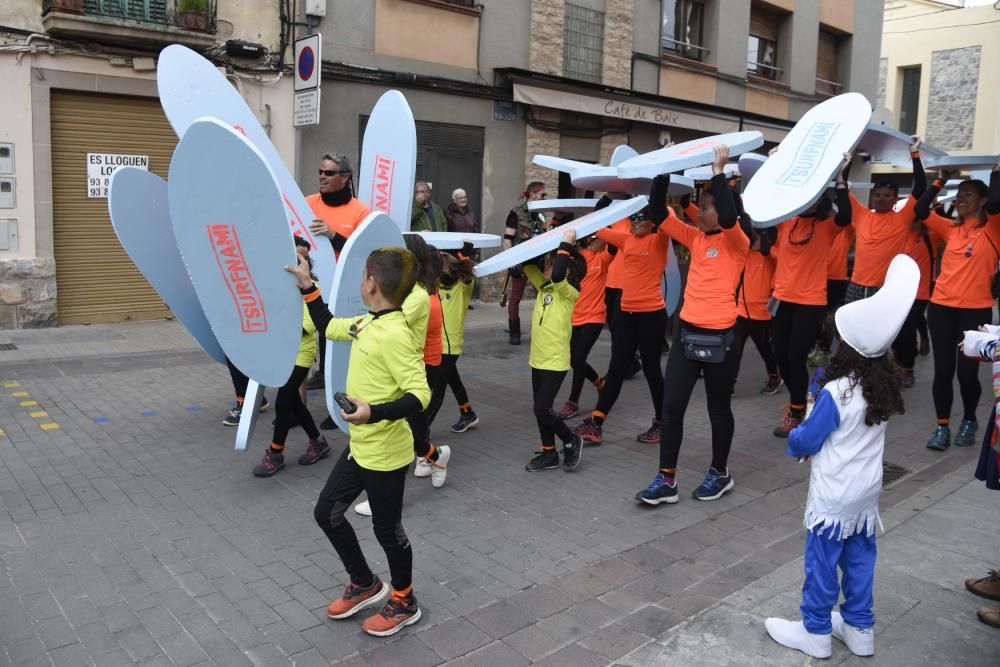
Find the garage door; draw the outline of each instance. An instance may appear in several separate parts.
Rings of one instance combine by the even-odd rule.
[[[106,198],[88,197],[87,153],[148,156],[150,170],[165,179],[176,139],[156,99],[135,97],[91,94],[53,90],[51,94],[51,115],[53,226],[56,267],[58,320],[60,324],[94,323],[169,317],[169,310],[131,261],[119,243],[110,222]]]

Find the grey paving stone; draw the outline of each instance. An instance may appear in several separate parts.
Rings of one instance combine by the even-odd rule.
[[[417,666],[436,666],[442,662],[442,658],[414,636],[407,636],[398,640],[361,653],[362,658],[374,667],[393,667],[402,664]]]
[[[19,667],[25,667],[48,663],[48,656],[40,640],[36,636],[30,638],[14,642],[6,646],[6,652],[12,665]]]
[[[509,598],[510,603],[532,614],[537,618],[543,619],[567,608],[573,604],[574,600],[552,586],[540,585],[516,593]]]
[[[518,667],[531,664],[527,659],[502,641],[497,640],[469,654],[467,658],[479,667]]]
[[[79,627],[77,633],[89,653],[94,656],[111,651],[120,647],[118,641],[103,622],[100,621]]]
[[[652,635],[646,634],[633,630],[629,622],[631,616],[614,624],[597,630],[580,641],[579,645],[612,660],[616,660],[642,645],[661,635],[663,630],[654,630]]]
[[[291,600],[274,606],[273,609],[279,616],[295,630],[301,631],[320,624],[320,619],[308,609],[296,600]]]
[[[93,665],[94,663],[86,648],[81,643],[75,643],[49,651],[48,655],[53,667],[79,667],[85,665]]]
[[[445,660],[450,660],[470,652],[491,642],[491,637],[464,618],[455,618],[439,624],[428,630],[419,633],[417,637]]]
[[[468,614],[467,619],[491,637],[495,639],[500,639],[512,633],[531,625],[533,621],[524,611],[507,601],[499,601]]]
[[[162,651],[156,640],[152,636],[144,627],[138,626],[127,629],[115,634],[116,638],[132,659],[137,662],[159,655]]]
[[[589,649],[579,643],[567,646],[535,663],[540,666],[549,667],[603,667],[609,663],[606,657]]]
[[[77,634],[70,625],[62,616],[39,621],[35,625],[35,630],[47,650],[51,650],[79,642]]]

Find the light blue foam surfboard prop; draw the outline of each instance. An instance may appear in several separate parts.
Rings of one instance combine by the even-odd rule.
[[[806,210],[829,185],[830,181],[842,164],[844,152],[852,150],[866,130],[872,113],[870,104],[864,96],[858,93],[846,93],[829,99],[814,107],[803,116],[781,142],[777,151],[762,164],[742,195],[744,208],[756,227],[765,228],[773,226]]]
[[[610,166],[617,166],[626,160],[630,159],[639,155],[638,151],[626,144],[621,144],[613,150],[609,163]]]
[[[372,211],[379,211],[389,216],[403,233],[410,230],[416,162],[417,146],[415,123],[411,110],[403,94],[395,89],[383,94],[374,106],[363,136],[360,167],[358,173],[358,199],[367,204]]]
[[[601,210],[592,212],[577,219],[559,226],[518,244],[479,263],[474,270],[476,276],[481,277],[502,271],[559,248],[564,232],[569,229],[575,229],[578,238],[590,235],[601,229],[642,209],[649,202],[646,196],[638,196],[625,200],[618,200]]]
[[[695,181],[710,181],[713,176],[712,165],[705,165],[705,166],[689,168],[684,170],[683,175]],[[741,176],[740,169],[738,163],[730,162],[725,165],[723,173],[727,179],[739,176]]]
[[[247,139],[224,122],[211,118],[194,122],[184,134],[174,152],[169,171],[169,210],[177,245],[185,267],[212,328],[225,354],[243,373],[266,386],[281,387],[291,374],[299,347],[302,324],[302,302],[293,277],[283,267],[295,265],[297,259],[281,191],[264,156]]]
[[[235,444],[235,451],[239,453],[245,452],[253,434],[259,414],[259,410],[264,394],[264,387],[251,378],[248,383],[237,429]]]
[[[616,166],[609,166],[597,165],[554,156],[536,155],[533,159],[533,164],[567,173],[574,187],[597,192],[618,192],[635,195],[640,194],[648,194],[651,184],[651,178],[622,178]]]
[[[292,233],[309,241],[312,246],[310,254],[323,298],[328,298],[336,261],[332,246],[327,238],[314,236],[308,229],[310,223],[315,217],[293,176],[284,163],[255,115],[239,93],[211,62],[187,47],[175,44],[167,47],[160,53],[157,72],[157,83],[161,105],[168,120],[180,139],[194,122],[203,117],[215,117],[243,134],[264,157],[278,184],[286,210],[285,217]],[[239,170],[238,163],[218,167]]]
[[[634,157],[618,165],[619,174],[624,178],[652,178],[657,175],[682,171],[689,168],[710,164],[714,158],[714,150],[717,145],[725,144],[729,147],[730,155],[736,156],[764,145],[762,133],[755,131],[744,131],[718,135],[697,139],[666,147]]]
[[[433,246],[439,250],[456,250],[462,248],[466,240],[472,243],[473,248],[480,249],[499,247],[501,243],[501,237],[497,235],[480,233],[442,232],[421,231],[417,232],[406,232],[406,234],[416,234],[422,237],[428,245]]]
[[[329,305],[332,314],[338,318],[359,316],[369,312],[360,295],[360,290],[367,259],[371,252],[382,247],[405,247],[403,238],[397,223],[382,212],[371,212],[350,236],[341,250],[332,288],[333,300]],[[343,432],[348,433],[348,425],[340,415],[340,409],[333,397],[336,392],[346,392],[346,382],[352,342],[327,340],[325,382],[325,395],[330,416]]]
[[[569,212],[576,213],[592,211],[599,200],[595,198],[574,198],[572,199],[547,199],[532,201],[528,202],[528,210],[532,212]]]
[[[750,182],[757,172],[767,159],[767,156],[753,152],[749,152],[741,155],[738,161],[738,169],[743,180],[744,186]]]
[[[108,208],[113,228],[125,251],[181,323],[209,356],[220,364],[225,364],[225,355],[210,325],[179,253],[170,218],[167,183],[151,172],[131,167],[125,167],[116,171],[112,178],[108,199]]]
[[[682,281],[678,263],[673,245],[672,240],[668,240],[667,259],[667,264],[664,271],[663,286],[663,293],[666,309],[667,317],[672,316],[677,309],[682,292]]]
[[[874,161],[906,167],[911,166],[910,146],[913,139],[908,135],[890,126],[876,122],[869,122],[865,131],[855,148],[869,154]],[[925,161],[931,158],[938,158],[947,155],[946,151],[928,144],[922,144],[920,148],[922,159]]]
[[[990,171],[996,164],[1000,163],[1000,155],[966,155],[964,156],[945,156],[927,159],[924,163],[928,169],[958,170],[971,172],[976,171]],[[986,178],[984,182],[988,183],[990,179]]]

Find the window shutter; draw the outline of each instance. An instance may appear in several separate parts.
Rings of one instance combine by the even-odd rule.
[[[826,31],[820,30],[817,49],[817,77],[829,81],[838,82],[838,70],[837,66],[838,48],[838,37]]]
[[[777,42],[779,33],[780,17],[777,13],[766,10],[756,6],[752,6],[750,18],[750,34],[754,35],[760,38],[772,41]]]

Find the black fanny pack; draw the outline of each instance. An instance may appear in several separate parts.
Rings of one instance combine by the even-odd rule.
[[[681,328],[681,340],[686,358],[693,361],[708,363],[721,363],[725,358],[727,353],[735,338],[732,328],[722,332],[709,334],[692,332]]]

